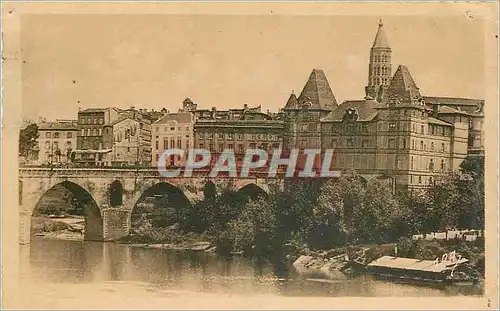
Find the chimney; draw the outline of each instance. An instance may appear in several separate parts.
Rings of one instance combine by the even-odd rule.
[[[248,106],[245,102],[244,106],[244,110],[247,110],[248,108]]]

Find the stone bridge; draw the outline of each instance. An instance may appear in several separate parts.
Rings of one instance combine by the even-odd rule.
[[[274,178],[270,179],[265,175],[255,174],[246,178],[233,178],[225,177],[209,178],[206,171],[193,171],[193,177],[182,177],[166,178],[161,176],[156,169],[84,168],[26,168],[19,168],[20,244],[26,244],[30,242],[31,217],[38,203],[45,194],[56,185],[63,185],[85,208],[85,231],[84,240],[113,241],[129,234],[132,212],[138,201],[142,199],[149,190],[155,187],[160,187],[162,191],[174,194],[188,202],[203,199],[205,186],[209,182],[213,183],[217,191],[228,188],[238,191],[244,191],[251,187],[268,193],[270,185],[284,186],[282,180]]]

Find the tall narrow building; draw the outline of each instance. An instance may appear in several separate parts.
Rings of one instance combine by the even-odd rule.
[[[368,80],[368,84],[365,89],[367,99],[374,99],[381,103],[390,84],[391,76],[391,50],[383,26],[382,20],[380,20],[378,30],[370,52],[370,58]]]

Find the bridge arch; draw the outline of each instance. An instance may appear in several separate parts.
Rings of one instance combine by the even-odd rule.
[[[140,196],[135,202],[130,213],[130,221],[132,229],[136,228],[141,225],[144,221],[147,221],[154,226],[159,227],[170,225],[178,221],[180,214],[180,210],[191,207],[191,202],[180,188],[168,182],[161,182],[153,185],[142,192]]]
[[[110,184],[109,189],[109,199],[110,205],[111,207],[115,207],[123,205],[123,186],[121,182],[122,181],[116,180]]]
[[[75,209],[69,212],[72,214],[79,214],[84,217],[84,240],[101,241],[103,240],[103,221],[101,213],[97,203],[89,192],[81,186],[73,182],[65,180],[54,185],[47,190],[42,192],[39,198],[29,211],[29,215],[31,217],[40,215],[41,209],[48,206],[44,213],[51,213],[56,213],[63,206],[51,206],[51,200],[57,204],[61,202],[61,196],[64,196],[64,192],[69,193],[72,205]]]
[[[256,200],[257,198],[266,197],[268,196],[268,192],[260,186],[254,183],[250,183],[238,189],[237,193],[243,195],[252,200]]]

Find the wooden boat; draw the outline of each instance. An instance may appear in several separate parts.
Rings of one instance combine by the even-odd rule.
[[[368,273],[380,278],[395,280],[406,281],[441,284],[464,283],[472,283],[476,280],[471,276],[470,269],[466,265],[468,260],[459,256],[444,254],[441,260],[420,260],[412,258],[405,258],[389,256],[384,256],[366,265],[364,270]]]

